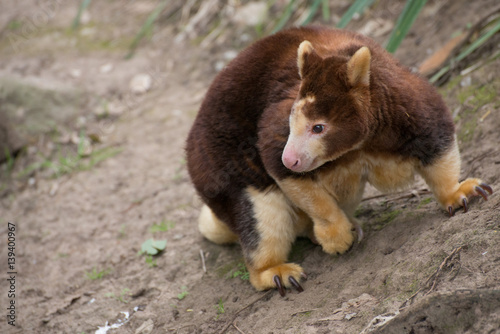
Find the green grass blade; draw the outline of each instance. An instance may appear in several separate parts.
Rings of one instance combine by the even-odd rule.
[[[397,49],[404,38],[410,29],[418,15],[420,11],[425,4],[427,0],[408,0],[404,8],[402,13],[399,17],[395,27],[390,36],[386,48],[388,52],[394,53]]]
[[[86,166],[82,166],[82,169],[90,169],[101,162],[118,154],[122,152],[124,150],[121,148],[110,147],[106,147],[92,153],[92,154],[89,158],[89,162]]]
[[[301,23],[301,25],[305,25],[311,22],[319,7],[324,1],[325,0],[314,0],[313,4],[310,6],[309,13],[305,20]]]
[[[471,44],[463,51],[456,57],[452,59],[450,63],[453,64],[459,62],[469,55],[483,44],[491,37],[495,34],[500,31],[500,19],[494,26],[489,30],[484,33],[484,34]],[[447,65],[438,72],[428,80],[432,83],[434,83],[442,77],[446,73],[451,69],[451,65]]]
[[[488,31],[474,42],[466,49],[461,53],[459,54],[455,60],[456,61],[460,61],[464,59],[467,56],[483,44],[491,37],[500,30],[500,19],[493,27],[492,29]]]
[[[337,25],[338,28],[344,28],[351,20],[353,16],[357,13],[361,13],[375,1],[373,0],[356,0],[349,8],[345,14],[343,15],[341,19]]]
[[[85,137],[84,132],[82,129],[80,132],[78,145],[77,148],[77,153],[79,157],[83,156],[84,152],[85,145],[84,147],[85,141]]]
[[[72,29],[75,30],[80,24],[81,16],[84,10],[90,5],[91,1],[92,0],[83,0],[80,5],[76,16],[74,20],[73,19]]]
[[[10,151],[6,146],[4,150],[5,151],[6,165],[7,169],[6,170],[7,174],[10,174],[11,170],[12,171],[14,163],[14,159]]]
[[[328,21],[330,18],[330,14],[329,1],[327,0],[323,0],[322,5],[322,9],[323,19],[324,21]]]
[[[157,19],[161,13],[166,7],[169,1],[170,0],[164,0],[153,10],[144,23],[135,37],[130,46],[130,50],[126,57],[128,59],[132,57],[136,49],[140,42],[146,35],[152,31],[153,24]]]
[[[293,11],[296,0],[290,0],[290,1],[286,7],[284,12],[277,24],[275,28],[271,31],[271,35],[281,30],[286,24],[289,20],[293,13]]]

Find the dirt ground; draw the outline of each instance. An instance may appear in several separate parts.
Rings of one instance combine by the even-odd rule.
[[[301,265],[309,275],[302,292],[289,291],[284,299],[276,291],[256,292],[246,278],[240,246],[217,246],[203,239],[197,229],[197,218],[201,204],[187,176],[183,146],[203,96],[215,74],[234,54],[257,37],[257,30],[232,21],[218,38],[206,39],[186,33],[168,19],[160,20],[132,58],[124,59],[129,45],[149,13],[156,7],[157,1],[120,1],[92,2],[77,31],[69,30],[77,9],[76,3],[57,0],[34,1],[23,0],[0,6],[0,106],[21,134],[22,151],[1,164],[0,193],[1,276],[0,293],[0,333],[335,333],[500,333],[500,61],[498,57],[466,75],[457,74],[440,88],[455,118],[462,157],[462,177],[480,177],[496,191],[487,201],[475,200],[466,214],[460,210],[450,219],[418,180],[413,188],[390,196],[368,191],[357,213],[365,232],[365,239],[345,255],[330,256],[308,240],[297,240],[290,258]],[[429,1],[395,56],[408,66],[417,67],[426,57],[444,45],[457,32],[475,23],[499,5],[497,0],[463,1]],[[378,1],[371,11],[347,27],[363,31],[382,43],[389,36],[383,25],[395,21],[405,2],[401,1]],[[15,283],[8,282],[8,231],[15,225]],[[166,240],[165,250],[152,258],[139,254],[142,244],[149,239]],[[348,6],[348,1],[332,1],[331,12],[339,17]],[[15,299],[15,327],[7,323],[10,301]],[[243,4],[235,1],[231,10],[221,9],[223,13],[234,15]],[[15,298],[7,297],[14,287]],[[106,152],[98,164],[99,152]]]

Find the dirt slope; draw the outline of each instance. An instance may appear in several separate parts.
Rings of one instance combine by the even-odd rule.
[[[188,180],[183,151],[185,138],[216,68],[246,42],[235,42],[228,37],[203,48],[189,40],[174,42],[175,29],[165,22],[131,60],[124,60],[125,49],[154,5],[152,1],[91,3],[89,20],[77,33],[67,32],[75,13],[75,4],[55,1],[33,5],[27,1],[21,1],[0,12],[0,74],[6,83],[14,82],[45,91],[72,91],[82,95],[79,114],[52,125],[51,130],[27,137],[28,148],[9,167],[3,164],[0,188],[0,235],[7,241],[9,221],[16,225],[16,327],[10,326],[2,315],[0,333],[98,333],[99,327],[116,326],[107,333],[348,333],[373,332],[383,333],[500,333],[500,241],[500,62],[499,58],[465,76],[454,77],[441,90],[455,117],[463,160],[462,177],[473,176],[482,178],[496,190],[487,202],[475,200],[468,211],[450,218],[424,190],[421,180],[409,191],[381,197],[371,190],[357,212],[366,234],[365,240],[343,256],[329,256],[307,240],[297,240],[290,259],[302,265],[308,275],[303,294],[290,290],[284,299],[276,291],[255,292],[246,278],[239,246],[221,247],[204,240],[197,231],[197,217],[201,204]],[[495,6],[496,1],[452,1],[431,1],[396,56],[409,66],[417,66],[425,57],[445,43],[466,22],[473,23]],[[349,26],[362,31],[373,20],[395,21],[401,1],[392,11],[384,1],[367,16]],[[62,165],[61,156],[73,157],[76,166],[54,178],[54,169],[41,167],[20,175],[40,159]],[[144,241],[151,238],[167,241],[165,250],[148,264],[144,255],[137,255]],[[146,93],[131,92],[130,81],[138,74],[148,74],[152,84]],[[81,133],[88,137],[94,154],[75,158]],[[89,164],[96,151],[105,148],[120,149],[98,164]],[[5,282],[0,285],[0,305],[5,315],[10,287]],[[15,110],[13,124],[21,124],[31,111],[21,105]],[[1,241],[2,278],[7,276],[7,246]],[[152,231],[152,225],[160,225],[164,231]],[[0,103],[7,104],[11,95],[6,95]],[[387,33],[374,37],[383,42]],[[115,14],[121,10],[128,16]]]

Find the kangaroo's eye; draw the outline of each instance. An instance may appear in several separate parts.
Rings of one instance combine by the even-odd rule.
[[[322,132],[323,132],[324,128],[324,125],[319,124],[312,126],[312,132],[316,134],[318,134]]]

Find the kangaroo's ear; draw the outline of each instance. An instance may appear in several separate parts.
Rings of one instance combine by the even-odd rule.
[[[362,47],[356,51],[347,64],[347,74],[349,83],[353,86],[357,86],[360,85],[365,86],[369,86],[370,80],[370,69],[371,55],[370,50],[366,47]]]
[[[301,78],[303,78],[304,70],[309,57],[313,55],[316,56],[316,53],[312,45],[309,41],[305,40],[299,45],[298,51],[298,55],[297,62],[299,74]]]

